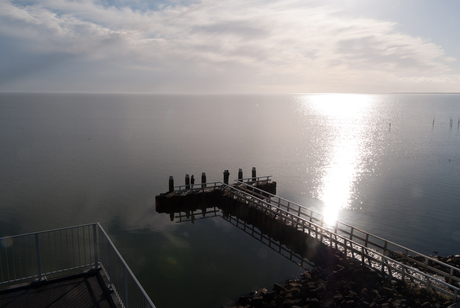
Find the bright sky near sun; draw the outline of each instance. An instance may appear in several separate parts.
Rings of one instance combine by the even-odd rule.
[[[0,91],[29,92],[140,92],[167,93],[272,93],[329,92],[379,93],[396,92],[460,92],[460,0],[433,1],[419,0],[326,0],[320,1],[298,0],[232,0],[228,1],[206,0],[17,0],[0,0]]]

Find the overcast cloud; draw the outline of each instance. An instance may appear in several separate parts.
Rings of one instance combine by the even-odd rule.
[[[111,4],[91,0],[71,1],[46,0],[21,2],[0,0],[0,38],[2,42],[0,66],[0,91],[126,92],[221,93],[237,92],[268,93],[279,92],[386,92],[409,91],[460,91],[459,73],[451,65],[458,60],[428,38],[415,36],[401,32],[396,22],[361,16],[352,16],[335,4],[319,5],[314,1],[204,1],[183,3],[158,3],[150,7],[143,2],[118,1]]]

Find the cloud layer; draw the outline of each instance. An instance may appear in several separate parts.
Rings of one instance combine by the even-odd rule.
[[[0,0],[0,37],[6,44],[0,64],[0,90],[88,91],[195,92],[362,92],[425,91],[428,83],[433,91],[459,91],[459,78],[448,66],[455,58],[447,56],[442,48],[426,39],[398,32],[395,23],[362,17],[352,18],[333,5],[316,6],[305,1],[205,1],[183,4],[162,4],[153,9],[138,4],[134,9],[129,2],[106,5],[99,1],[85,0],[76,1],[48,0],[26,3]]]

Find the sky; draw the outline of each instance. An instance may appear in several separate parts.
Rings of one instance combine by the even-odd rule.
[[[228,1],[202,0],[0,0],[0,92],[172,93],[176,94],[221,93],[382,93],[409,92],[460,92],[460,13],[460,0],[435,1],[419,0],[263,0],[232,0]]]

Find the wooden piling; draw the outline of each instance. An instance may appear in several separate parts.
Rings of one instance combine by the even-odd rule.
[[[256,178],[256,167],[253,167],[252,170],[252,178]]]
[[[238,172],[238,180],[242,180],[243,178],[243,172],[241,168],[240,168]]]
[[[205,187],[206,189],[206,183],[205,185],[206,181],[206,173],[204,172],[202,172],[201,181],[203,190]]]
[[[224,170],[223,175],[224,173],[224,180],[223,182],[228,185],[229,180],[229,176],[230,174],[228,170]]]
[[[190,189],[190,179],[189,174],[186,174],[185,177],[185,181],[186,189]]]
[[[174,190],[174,181],[173,176],[170,176],[169,179],[169,192],[173,192]]]

